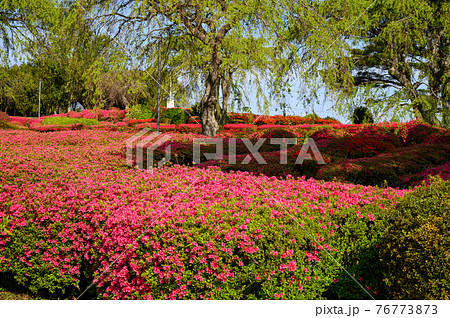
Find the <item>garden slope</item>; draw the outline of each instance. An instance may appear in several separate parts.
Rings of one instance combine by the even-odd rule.
[[[129,133],[94,131],[75,131],[48,133],[4,131],[0,138],[0,271],[13,274],[16,280],[35,293],[50,298],[65,298],[77,296],[91,283],[95,283],[89,297],[123,299],[131,298],[166,299],[186,298],[251,299],[281,298],[294,299],[322,299],[341,274],[341,268],[330,258],[330,254],[338,260],[354,252],[356,246],[375,249],[376,225],[382,210],[370,208],[384,205],[407,192],[403,191],[300,179],[280,180],[263,176],[256,177],[245,173],[224,173],[214,168],[202,169],[176,166],[159,169],[152,174],[128,168],[121,152]],[[361,274],[361,284],[373,291],[375,296],[382,290],[380,278]],[[367,298],[366,293],[358,287],[358,298]],[[345,235],[352,235],[351,244]]]

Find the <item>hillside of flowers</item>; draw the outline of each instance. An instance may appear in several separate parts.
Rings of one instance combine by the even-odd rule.
[[[413,191],[407,186],[418,186],[430,176],[449,177],[449,132],[417,122],[372,125],[306,124],[268,127],[237,123],[222,130],[218,136],[224,139],[224,158],[192,165],[192,145],[194,138],[203,137],[195,124],[174,124],[165,129],[172,139],[160,148],[171,144],[172,160],[164,167],[148,171],[125,165],[126,140],[145,127],[153,128],[153,122],[131,121],[119,113],[117,119],[100,124],[69,122],[44,130],[45,123],[22,118],[8,118],[17,125],[0,131],[0,276],[12,278],[36,298],[65,299],[70,298],[97,299],[363,299],[392,297],[392,287],[384,281],[383,257],[389,250],[383,236],[389,224],[386,214]],[[249,138],[253,143],[260,138],[296,138],[298,144],[288,147],[288,164],[280,164],[280,147],[267,143],[259,148],[266,165],[256,164],[254,158],[247,164],[241,163],[250,152],[241,138]],[[326,161],[324,166],[312,161],[296,166],[295,160],[305,138],[313,138]],[[236,139],[237,164],[229,164],[230,139]],[[214,145],[202,145],[202,152],[215,153]],[[156,159],[163,155],[161,148],[156,153]]]

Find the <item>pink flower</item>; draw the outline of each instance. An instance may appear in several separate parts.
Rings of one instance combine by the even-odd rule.
[[[288,270],[291,271],[295,271],[297,269],[296,262],[294,261],[290,261],[287,266]]]

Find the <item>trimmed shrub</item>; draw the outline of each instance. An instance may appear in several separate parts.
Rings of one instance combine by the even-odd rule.
[[[155,112],[153,108],[148,105],[137,104],[132,106],[128,109],[128,116],[129,118],[138,119],[145,119],[154,118],[155,116]]]
[[[177,126],[177,131],[181,132],[186,133],[194,132],[201,133],[202,129],[202,125],[200,124],[181,124]]]
[[[182,108],[170,108],[164,110],[161,115],[161,121],[170,124],[174,124],[176,125],[185,123],[187,114],[185,112]]]
[[[99,121],[95,119],[78,118],[64,117],[48,117],[44,119],[43,118],[42,125],[57,125],[61,126],[66,125],[81,124],[89,126],[90,125],[98,125]]]
[[[387,218],[386,223],[389,227],[382,240],[381,261],[384,267],[384,279],[391,297],[395,299],[450,299],[450,181],[444,181],[439,178],[435,178],[430,186],[420,187],[400,200],[397,206],[386,213]]]
[[[188,116],[187,123],[188,124],[200,124],[201,122],[201,118],[198,116]]]

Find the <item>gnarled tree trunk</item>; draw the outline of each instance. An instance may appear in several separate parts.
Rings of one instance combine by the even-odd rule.
[[[222,125],[226,124],[226,120],[228,104],[229,99],[231,91],[231,85],[230,81],[225,78],[222,77],[221,81],[222,95],[222,100],[221,115],[219,120],[219,124]]]
[[[219,62],[213,61],[211,64],[211,70],[206,79],[205,86],[205,92],[203,97],[201,101],[201,110],[202,134],[209,136],[215,136],[219,130],[219,126],[215,117],[215,112],[217,104],[218,98],[218,89],[220,84],[219,69]]]

